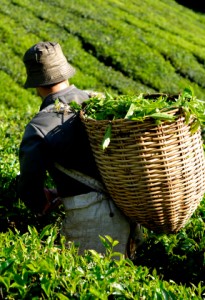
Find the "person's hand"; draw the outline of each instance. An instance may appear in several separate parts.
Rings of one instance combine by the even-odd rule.
[[[58,194],[56,189],[50,189],[44,188],[44,191],[47,201],[51,202],[53,200],[58,197]]]
[[[45,196],[47,201],[43,210],[38,216],[43,216],[55,210],[58,206],[62,204],[62,201],[60,197],[59,197],[56,189],[50,189],[44,188],[44,190]]]

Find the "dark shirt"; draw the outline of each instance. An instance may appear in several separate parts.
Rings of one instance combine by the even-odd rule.
[[[20,197],[25,203],[29,207],[36,212],[41,211],[44,206],[46,201],[44,191],[46,173],[50,174],[57,188],[59,196],[64,197],[86,193],[91,191],[92,189],[76,180],[73,179],[56,169],[54,165],[56,161],[66,168],[71,168],[91,176],[96,179],[101,179],[93,157],[86,132],[81,121],[78,113],[71,112],[67,113],[55,112],[49,109],[54,105],[57,98],[61,104],[69,104],[72,100],[80,104],[89,98],[88,94],[72,85],[72,86],[53,94],[48,95],[44,100],[40,108],[39,112],[30,122],[26,127],[25,132],[20,147],[19,157],[20,161],[20,170],[19,191]]]

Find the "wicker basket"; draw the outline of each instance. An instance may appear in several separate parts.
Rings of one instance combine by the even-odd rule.
[[[81,119],[85,126],[96,161],[105,185],[111,197],[127,216],[135,220],[145,227],[159,233],[176,233],[183,227],[194,212],[202,199],[205,192],[205,162],[200,129],[195,134],[191,134],[190,129],[191,124],[186,125],[184,117],[179,111],[175,112],[178,116],[176,120],[171,122],[164,122],[157,127],[150,119],[142,123],[135,121],[120,119],[113,121],[98,121],[84,117],[83,112],[81,112]],[[107,149],[103,151],[100,146],[106,129],[109,122],[112,122],[112,135],[110,144]]]

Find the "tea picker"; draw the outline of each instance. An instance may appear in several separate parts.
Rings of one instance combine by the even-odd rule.
[[[19,195],[26,205],[38,216],[42,217],[57,206],[62,203],[65,209],[65,218],[62,222],[61,234],[65,235],[66,239],[76,243],[79,247],[79,254],[85,250],[92,249],[103,253],[105,249],[100,240],[99,236],[109,235],[120,243],[114,248],[125,255],[130,233],[130,220],[116,205],[104,190],[104,186],[91,149],[85,129],[78,113],[71,109],[70,103],[74,102],[78,105],[89,99],[89,93],[79,89],[68,81],[74,74],[75,70],[68,62],[59,44],[54,42],[39,42],[27,50],[23,59],[27,73],[25,88],[35,88],[42,101],[39,111],[26,126],[19,152],[20,167],[19,186]],[[45,185],[47,172],[55,184],[55,189],[49,190]]]

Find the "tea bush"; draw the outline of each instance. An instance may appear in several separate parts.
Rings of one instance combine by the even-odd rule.
[[[185,288],[183,285],[178,285],[171,281],[161,280],[154,270],[151,274],[147,267],[136,266],[129,260],[124,258],[121,254],[114,252],[114,247],[117,241],[113,241],[111,237],[108,236],[100,238],[106,249],[106,254],[103,256],[93,250],[87,251],[81,256],[78,255],[77,248],[72,244],[66,248],[64,238],[58,239],[58,229],[53,226],[47,226],[39,233],[35,228],[28,226],[28,232],[22,235],[17,231],[14,233],[10,231],[6,234],[1,234],[0,245],[0,281],[1,285],[0,292],[2,299],[103,299],[177,299],[199,299],[204,290],[200,283],[199,285]]]

